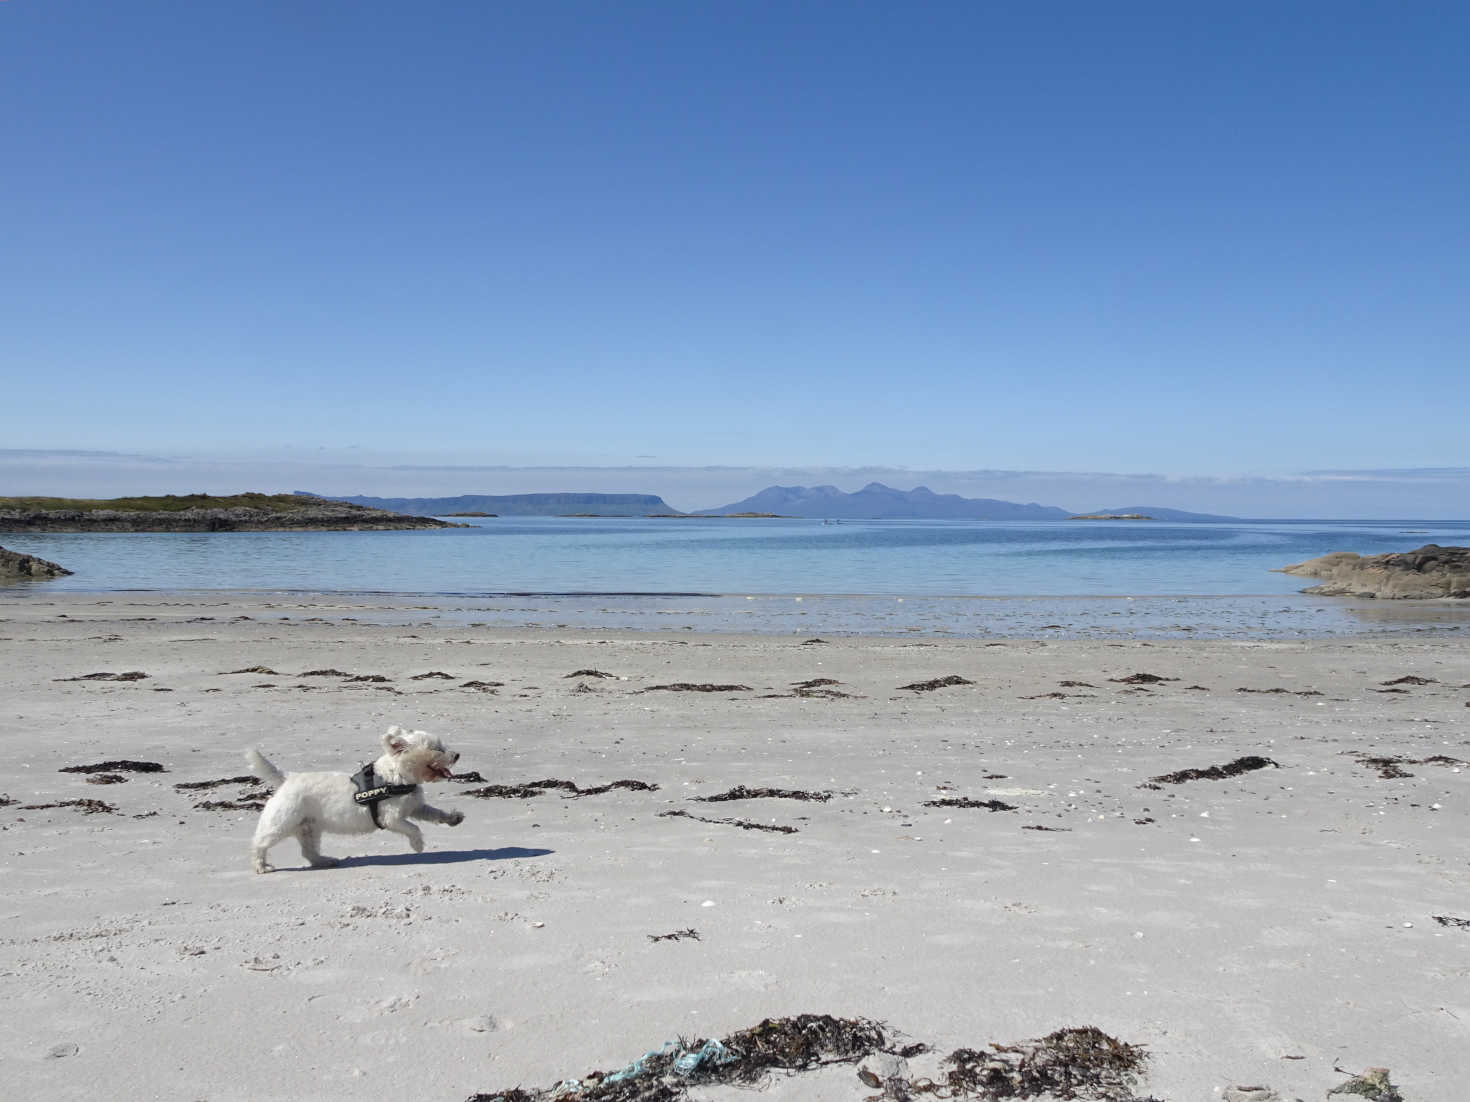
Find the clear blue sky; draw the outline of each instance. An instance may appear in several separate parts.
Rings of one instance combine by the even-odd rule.
[[[466,464],[840,466],[1200,474],[1465,466],[1470,360],[1470,5],[1459,3],[1193,3],[408,2],[105,3],[0,1],[0,368],[0,448],[118,450],[168,456],[348,457],[355,452]],[[443,492],[518,489],[469,478]]]

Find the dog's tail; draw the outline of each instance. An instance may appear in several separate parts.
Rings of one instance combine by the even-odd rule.
[[[246,759],[250,767],[262,782],[274,789],[279,787],[286,776],[254,748],[250,748],[246,753]]]

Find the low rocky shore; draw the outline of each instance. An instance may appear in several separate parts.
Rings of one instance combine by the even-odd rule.
[[[6,581],[29,578],[50,578],[69,575],[73,572],[53,562],[32,555],[11,551],[0,546],[0,581]]]
[[[1322,584],[1303,590],[1309,594],[1389,599],[1470,598],[1470,548],[1427,544],[1413,551],[1364,557],[1353,552],[1337,552],[1282,568],[1283,573],[1324,579]]]
[[[461,526],[431,518],[404,515],[349,504],[321,503],[287,511],[253,507],[193,508],[178,510],[0,508],[0,532],[176,532],[334,530],[362,531],[448,528]]]

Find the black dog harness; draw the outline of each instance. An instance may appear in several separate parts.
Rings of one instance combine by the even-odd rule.
[[[353,794],[356,804],[368,807],[376,827],[382,830],[382,825],[380,821],[378,804],[385,799],[411,794],[418,789],[418,785],[379,783],[372,763],[368,763],[351,777],[357,791]]]

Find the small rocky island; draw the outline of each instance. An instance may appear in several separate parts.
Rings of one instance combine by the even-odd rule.
[[[449,522],[301,495],[245,493],[226,497],[197,494],[91,500],[38,497],[0,497],[0,532],[211,532],[234,531],[358,531],[464,527]]]
[[[8,550],[0,546],[0,582],[22,579],[43,579],[70,575],[74,572],[53,562],[31,555]]]
[[[1140,513],[1096,513],[1092,514],[1075,515],[1067,518],[1071,520],[1154,520],[1153,516]]]
[[[1349,552],[1337,552],[1281,568],[1282,573],[1323,579],[1323,583],[1303,590],[1309,594],[1389,599],[1424,599],[1447,598],[1470,599],[1470,548],[1427,544],[1413,551],[1367,556]]]

